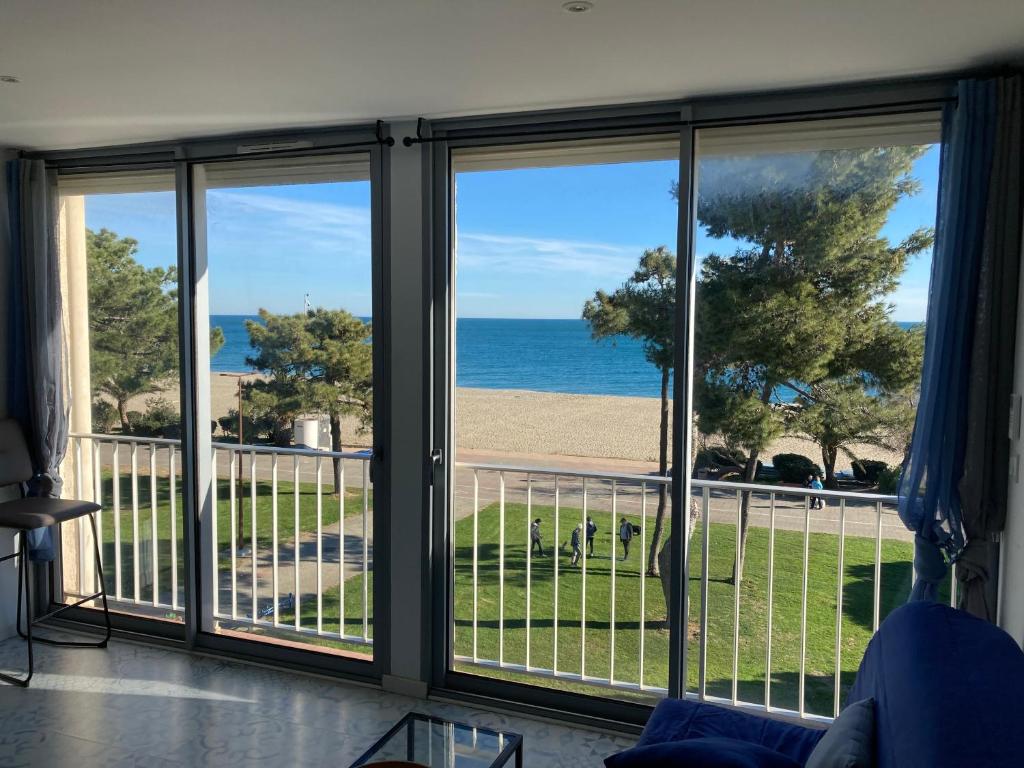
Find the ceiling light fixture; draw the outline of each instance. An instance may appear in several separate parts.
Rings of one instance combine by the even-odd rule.
[[[18,77],[11,75],[0,75],[0,82],[9,84],[13,84],[20,83],[20,79]]]
[[[588,0],[570,0],[572,1],[563,3],[562,7],[565,12],[572,14],[578,14],[590,11],[593,7],[593,3]]]

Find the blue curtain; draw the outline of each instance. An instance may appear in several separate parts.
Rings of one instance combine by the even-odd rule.
[[[989,395],[978,388],[991,377],[980,370],[999,362],[998,378],[1007,378],[1005,358],[1013,359],[1013,336],[991,333],[993,327],[1016,312],[1016,264],[1019,259],[1019,207],[1007,206],[1007,184],[993,184],[993,166],[1007,160],[1006,126],[1019,117],[1019,100],[1005,98],[1008,91],[1019,90],[1019,77],[960,81],[956,101],[944,110],[936,235],[933,256],[921,392],[912,441],[899,483],[900,517],[915,534],[915,584],[910,599],[936,599],[950,563],[961,558],[970,537],[964,533],[985,514],[974,490],[984,466],[986,484],[997,484],[990,462],[975,462],[979,436],[1001,449],[998,439],[1006,440],[1006,403],[985,402]],[[1004,235],[1016,225],[1018,236],[1012,251],[1002,244],[994,248],[993,232]],[[1010,173],[1009,186],[1020,186],[1019,173]],[[1007,382],[1000,381],[993,391],[1004,392]],[[985,404],[988,414],[978,411]]]
[[[54,180],[42,160],[12,160],[7,167],[11,233],[11,277],[9,303],[8,369],[10,376],[7,412],[23,426],[35,473],[28,485],[28,495],[60,497],[62,486],[59,469],[67,447],[69,423],[69,400],[65,382],[60,274],[57,247],[57,206]],[[51,529],[41,529],[30,533],[30,560],[47,561],[54,559],[54,537]]]

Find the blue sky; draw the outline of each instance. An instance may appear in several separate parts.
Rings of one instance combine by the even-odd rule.
[[[628,276],[644,248],[675,244],[677,206],[668,194],[678,164],[666,161],[609,165],[462,173],[457,178],[458,315],[464,317],[578,318],[583,302],[598,288],[613,290]],[[274,312],[300,312],[306,292],[313,304],[347,309],[357,315],[371,314],[369,182],[348,182],[210,191],[208,201],[211,312],[215,314],[251,314],[262,306]],[[175,263],[174,199],[171,192],[89,196],[86,208],[87,225],[95,230],[104,227],[140,240],[139,261],[149,266]],[[922,192],[899,202],[882,233],[895,242],[918,227],[934,225],[939,150],[935,146],[919,159],[912,174],[922,182]],[[892,300],[895,320],[915,321],[925,319],[930,257],[922,254],[910,266]],[[709,252],[730,253],[736,243],[714,241],[700,233],[697,239],[698,259]]]

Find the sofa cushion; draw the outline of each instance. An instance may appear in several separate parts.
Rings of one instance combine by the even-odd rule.
[[[786,756],[800,765],[804,764],[825,731],[745,713],[738,710],[687,700],[662,700],[654,710],[638,742],[638,746],[706,737],[725,737],[754,743]]]
[[[705,768],[800,768],[800,764],[786,756],[753,743],[736,739],[717,737],[707,737],[635,747],[604,759],[606,768]]]
[[[829,728],[812,752],[804,768],[870,768],[874,763],[875,721],[873,699],[864,699],[847,706]]]
[[[1024,729],[1020,724],[1021,694],[1024,689],[1024,654],[1011,637],[996,626],[961,611],[937,603],[917,602],[903,605],[888,616],[870,642],[849,696],[850,701],[871,697],[875,700],[876,732],[875,764],[882,768],[943,768],[947,766],[1020,766],[1024,760]]]

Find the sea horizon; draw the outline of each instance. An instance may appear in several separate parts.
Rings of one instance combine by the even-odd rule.
[[[475,317],[456,319],[456,387],[501,390],[518,390],[570,394],[660,398],[660,372],[645,358],[642,341],[623,337],[597,341],[592,338],[586,320],[566,318],[494,318]],[[222,327],[225,344],[211,360],[211,372],[240,374],[256,372],[244,360],[252,353],[244,321],[258,319],[258,315],[210,315],[211,327]],[[779,401],[788,402],[796,397],[792,392],[779,392]],[[921,323],[904,321],[898,325],[907,328]]]

